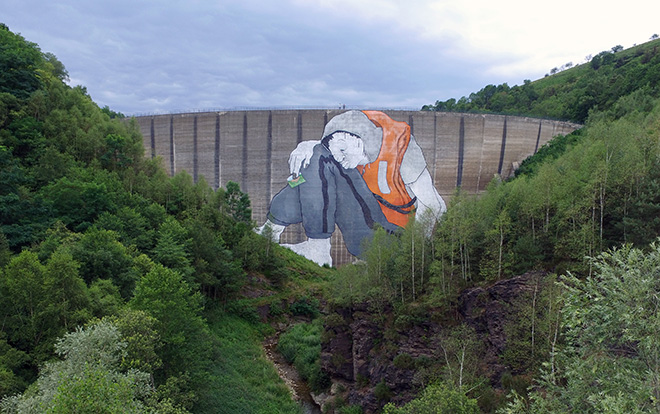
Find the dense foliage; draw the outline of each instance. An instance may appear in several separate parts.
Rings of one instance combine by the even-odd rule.
[[[285,359],[294,366],[301,376],[310,386],[315,392],[323,392],[329,385],[329,379],[325,373],[321,370],[319,357],[321,349],[320,336],[322,328],[319,318],[313,323],[308,324],[302,323],[295,325],[289,330],[280,336],[277,347],[278,351],[282,354]]]
[[[515,394],[513,401],[500,412],[504,414],[562,412],[601,413],[636,413],[657,412],[660,408],[660,344],[657,335],[660,325],[660,303],[657,295],[660,290],[660,245],[652,243],[647,252],[627,246],[602,253],[594,260],[595,274],[584,279],[568,274],[562,281],[566,294],[566,304],[563,310],[565,321],[563,328],[565,344],[544,367],[540,379],[527,399]]]
[[[479,91],[457,100],[452,98],[445,101],[438,101],[432,105],[424,105],[423,110],[466,112],[490,112],[508,114],[520,114],[531,116],[570,120],[579,123],[585,122],[592,110],[611,110],[619,99],[638,90],[637,103],[641,109],[648,110],[652,100],[660,96],[660,40],[654,40],[626,50],[619,46],[614,46],[611,50],[601,52],[591,58],[589,62],[575,67],[569,63],[562,66],[561,70],[555,68],[543,79],[535,81],[525,80],[523,84],[510,87],[506,83],[499,85],[488,85]]]
[[[212,388],[224,386],[213,368],[222,362],[217,350],[220,327],[210,328],[205,317],[209,303],[216,312],[238,308],[230,306],[247,280],[246,271],[272,275],[274,286],[285,286],[289,276],[281,250],[252,232],[250,201],[235,182],[215,191],[202,179],[195,183],[185,171],[170,178],[160,166],[160,159],[144,159],[142,137],[135,123],[106,108],[100,109],[81,86],[68,87],[66,69],[52,54],[42,53],[38,46],[0,24],[0,398],[18,394],[2,404],[8,412],[189,412],[219,412]],[[280,391],[270,404],[292,404],[288,393]]]
[[[448,413],[461,414],[478,414],[479,410],[478,405],[476,400],[467,398],[462,392],[444,384],[435,384],[426,388],[419,397],[408,403],[405,406],[397,408],[393,404],[389,403],[384,407],[383,414],[414,414],[418,413],[433,414],[444,414]]]

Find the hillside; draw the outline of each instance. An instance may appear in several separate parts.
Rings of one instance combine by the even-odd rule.
[[[535,81],[525,80],[523,85],[488,85],[479,91],[457,100],[437,101],[432,105],[425,105],[421,110],[464,112],[487,112],[567,120],[579,123],[585,123],[591,110],[604,111],[614,110],[619,99],[634,92],[639,105],[649,111],[652,99],[660,97],[660,39],[656,39],[628,49],[617,46],[608,51],[603,51],[593,56],[589,62],[579,65],[566,64],[552,70],[550,75]]]
[[[276,302],[281,318],[295,313],[332,271],[310,264],[252,232],[250,201],[234,182],[215,192],[202,180],[196,183],[185,172],[169,178],[158,160],[145,159],[138,127],[107,108],[98,108],[82,86],[68,87],[66,68],[57,58],[0,24],[0,395],[2,412],[157,412],[161,413],[234,412],[231,407],[248,406],[256,412],[297,412],[299,408],[260,347],[263,339],[273,329],[262,323],[256,308]],[[232,393],[230,384],[242,384]]]
[[[597,64],[579,66],[519,87],[487,87],[465,99],[438,105],[438,110],[495,111],[528,115],[562,117],[586,123],[586,127],[566,137],[557,137],[522,165],[515,178],[505,182],[495,177],[486,193],[474,198],[457,191],[431,239],[424,239],[424,231],[414,224],[398,239],[377,234],[365,263],[340,268],[331,291],[332,312],[326,317],[322,349],[322,365],[345,391],[334,398],[367,408],[367,412],[411,413],[424,407],[445,407],[446,412],[623,412],[657,412],[659,391],[655,356],[659,353],[657,305],[660,271],[656,239],[660,233],[660,104],[658,94],[657,40],[627,51],[598,54]],[[509,105],[496,106],[503,98],[512,98]],[[523,91],[531,98],[524,107]]]

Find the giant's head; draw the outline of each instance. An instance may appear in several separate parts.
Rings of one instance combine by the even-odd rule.
[[[382,129],[374,124],[363,112],[354,110],[345,112],[334,117],[326,124],[324,131],[322,142],[331,152],[334,158],[345,168],[354,168],[358,165],[361,165],[372,162],[378,157],[382,140]]]

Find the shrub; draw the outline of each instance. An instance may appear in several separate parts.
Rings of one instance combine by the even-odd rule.
[[[313,318],[319,315],[319,303],[318,299],[311,297],[304,296],[299,299],[290,305],[289,309],[292,315],[297,316],[307,316]]]
[[[322,371],[320,364],[320,347],[321,324],[317,321],[312,323],[302,323],[295,325],[289,330],[280,336],[277,349],[289,363],[292,363],[300,375],[302,379],[306,381],[312,390],[317,392],[326,389],[330,384],[330,380],[326,373]]]
[[[412,357],[408,354],[407,353],[403,353],[396,356],[393,361],[394,366],[399,369],[412,369],[414,365],[414,361]]]
[[[390,389],[385,382],[384,378],[383,380],[382,380],[378,383],[374,389],[374,395],[379,401],[386,402],[390,400],[392,395]]]
[[[389,402],[383,409],[383,414],[406,414],[421,413],[438,414],[442,413],[463,414],[478,414],[479,410],[477,400],[468,398],[464,393],[457,389],[455,389],[448,384],[436,384],[428,387],[416,398],[402,407],[396,407]]]
[[[346,324],[346,322],[342,316],[336,313],[331,313],[325,317],[324,324],[326,326],[332,328],[344,325]]]
[[[340,414],[362,414],[363,412],[362,408],[360,406],[352,405],[348,405],[350,406],[346,406],[339,408],[337,412]]]
[[[269,309],[269,314],[274,317],[280,316],[284,314],[285,311],[284,308],[280,302],[274,302],[270,304]]]

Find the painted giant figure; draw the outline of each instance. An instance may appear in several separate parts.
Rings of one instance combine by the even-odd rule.
[[[276,242],[287,225],[301,223],[308,238],[305,242],[285,246],[319,264],[332,264],[330,239],[336,224],[341,231],[348,251],[355,256],[361,257],[362,242],[373,235],[374,227],[377,223],[390,233],[406,225],[411,214],[420,214],[429,209],[437,219],[446,208],[443,200],[434,187],[421,150],[411,133],[408,123],[395,121],[380,111],[348,111],[334,117],[326,124],[321,141],[302,141],[289,157],[290,183],[272,198],[266,223],[257,231],[262,232],[268,225],[271,229]]]

